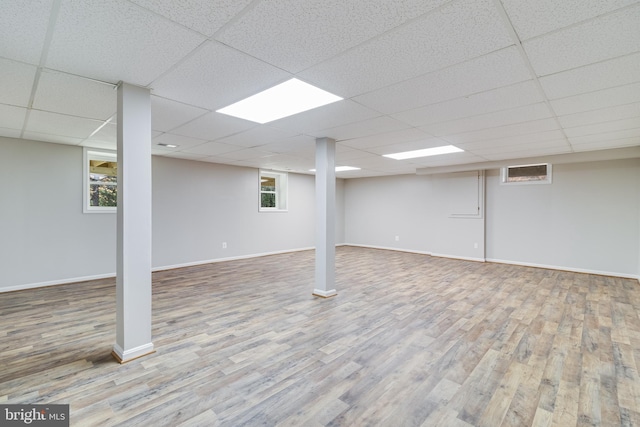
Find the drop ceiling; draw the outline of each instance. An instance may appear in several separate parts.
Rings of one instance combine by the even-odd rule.
[[[215,163],[309,173],[314,166],[315,138],[326,137],[337,139],[337,165],[362,168],[337,174],[344,178],[412,173],[431,167],[488,163],[504,160],[640,146],[640,1],[624,0],[279,0],[3,0],[0,16],[0,136],[98,148],[116,148],[116,83],[123,81],[152,89],[152,154]],[[294,77],[345,98],[341,101],[262,125],[216,113],[218,109]],[[385,154],[451,144],[461,147],[465,152],[401,161],[380,157]],[[158,144],[179,145],[173,149]]]

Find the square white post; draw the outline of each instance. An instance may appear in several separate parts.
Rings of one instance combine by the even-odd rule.
[[[316,141],[316,173],[315,177],[316,191],[316,241],[315,288],[312,294],[326,298],[337,294],[335,287],[335,210],[336,200],[335,152],[336,144],[333,139],[319,137]]]
[[[117,137],[118,163],[117,223],[116,294],[117,301],[116,318],[116,340],[112,354],[119,361],[123,363],[153,352],[154,348],[151,338],[151,308],[152,298],[151,263],[151,123],[150,90],[121,82],[118,87]]]

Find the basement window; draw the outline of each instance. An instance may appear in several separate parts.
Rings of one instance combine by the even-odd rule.
[[[115,152],[111,151],[88,149],[84,148],[83,177],[83,213],[115,213],[117,210],[117,156]]]
[[[505,167],[501,169],[501,183],[506,184],[550,184],[552,181],[552,168],[550,163],[543,163],[542,164],[522,165]]]
[[[259,208],[260,211],[287,211],[287,191],[288,177],[287,173],[283,172],[267,171],[261,170],[259,176],[260,201]]]

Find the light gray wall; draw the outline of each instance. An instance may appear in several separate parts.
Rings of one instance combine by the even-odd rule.
[[[482,259],[484,246],[484,223],[482,219],[456,218],[451,217],[451,182],[457,178],[457,174],[443,174],[441,175],[400,175],[396,176],[354,179],[347,180],[345,184],[345,241],[349,244],[422,252],[454,257]],[[474,243],[478,243],[478,248],[474,248]]]
[[[498,171],[489,171],[487,180],[487,259],[596,272],[636,275],[640,246],[638,241],[639,225],[637,218],[640,210],[640,159],[553,165],[553,183],[548,185],[500,185]]]
[[[116,214],[112,213],[100,214],[82,214],[82,148],[70,146],[0,137],[0,157],[4,166],[0,169],[0,291],[37,285],[58,283],[111,275],[115,273]],[[289,212],[258,212],[258,169],[253,169],[153,156],[153,267],[163,267],[195,263],[205,261],[314,247],[314,215],[315,193],[314,176],[289,173]],[[339,212],[344,210],[344,191],[340,180],[337,191]],[[343,219],[337,216],[337,241],[343,241]],[[222,249],[222,242],[227,242],[227,249]]]
[[[63,281],[74,278],[108,274],[115,271],[116,214],[82,214],[82,169],[83,153],[81,148],[70,146],[5,138],[0,138],[0,157],[2,165],[0,175],[0,289],[22,285]]]
[[[498,170],[487,171],[485,179],[485,211],[483,219],[451,218],[451,198],[456,186],[456,174],[416,176],[412,175],[347,180],[345,184],[345,241],[350,244],[414,251],[462,258],[495,260],[513,263],[627,276],[638,276],[640,269],[640,223],[640,159],[553,165],[553,183],[549,185],[500,185]],[[394,235],[400,235],[400,241],[394,241]]]
[[[160,157],[153,157],[153,267],[172,266],[202,261],[314,247],[314,200],[315,189],[313,176],[289,174],[288,183],[288,212],[259,212],[258,170],[254,169]],[[222,242],[227,242],[227,249],[222,248]]]

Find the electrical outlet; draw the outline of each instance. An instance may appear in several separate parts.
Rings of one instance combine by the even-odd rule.
[[[225,249],[227,248],[227,242],[223,242],[222,244],[222,248]]]
[[[397,234],[395,237],[395,241],[399,241],[399,237]]]
[[[474,243],[474,249],[478,249],[478,243]]]

